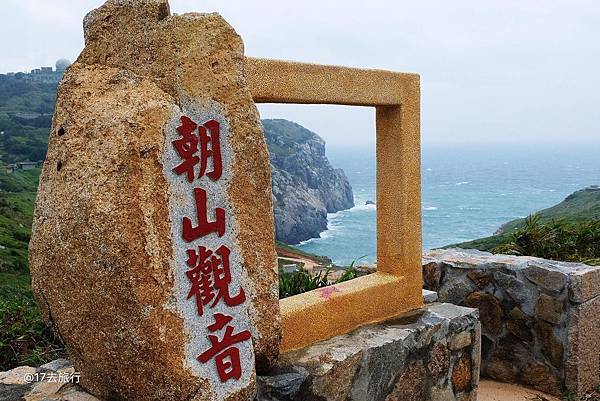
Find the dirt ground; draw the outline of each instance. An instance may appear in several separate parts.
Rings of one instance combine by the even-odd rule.
[[[502,383],[486,380],[481,380],[478,391],[478,401],[561,401],[559,398],[552,396],[533,390],[512,384]]]

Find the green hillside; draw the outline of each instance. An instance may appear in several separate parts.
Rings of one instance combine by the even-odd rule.
[[[27,248],[30,237],[35,197],[40,171],[39,169],[24,171],[19,170],[8,175],[4,169],[0,169],[0,272],[27,272]]]
[[[576,192],[570,195],[562,202],[552,207],[540,211],[536,213],[540,216],[540,223],[547,223],[552,220],[565,219],[571,222],[580,222],[594,220],[600,220],[600,188],[588,188]],[[526,223],[526,218],[511,221],[505,224],[499,229],[498,234],[509,233],[518,228],[524,227]]]
[[[261,121],[263,125],[266,139],[269,147],[269,152],[279,156],[285,156],[289,154],[296,145],[304,143],[312,139],[322,141],[318,135],[296,123],[283,119],[265,119]]]
[[[496,235],[463,243],[450,245],[445,248],[456,247],[467,249],[476,249],[498,253],[535,256],[549,259],[580,262],[596,265],[600,264],[600,189],[593,187],[572,193],[562,202],[552,207],[541,211],[524,219],[518,219],[504,224],[498,231]]]
[[[21,161],[36,161],[43,160],[45,156],[50,126],[56,98],[57,84],[31,82],[23,78],[23,73],[8,77],[0,74],[0,161],[6,164]]]

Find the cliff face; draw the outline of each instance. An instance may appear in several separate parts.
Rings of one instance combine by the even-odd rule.
[[[333,168],[325,155],[325,142],[318,135],[295,123],[281,119],[262,121],[269,150],[273,181],[273,197],[276,232],[276,239],[287,243],[294,244],[312,238],[317,238],[327,227],[327,214],[350,208],[354,206],[352,189],[343,170]]]

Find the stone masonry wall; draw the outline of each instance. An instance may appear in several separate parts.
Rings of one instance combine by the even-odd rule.
[[[425,252],[423,263],[423,274],[426,289],[438,292],[440,302],[447,302],[479,309],[482,326],[482,375],[501,381],[520,383],[553,394],[571,393],[581,395],[596,388],[599,384],[600,370],[600,269],[581,264],[560,262],[530,257],[521,257],[498,255],[472,250],[449,249]]]
[[[281,355],[276,368],[267,375],[258,377],[259,389],[258,401],[475,401],[479,379],[480,327],[476,310],[448,304],[434,303],[414,312],[386,322],[362,327],[350,333]]]

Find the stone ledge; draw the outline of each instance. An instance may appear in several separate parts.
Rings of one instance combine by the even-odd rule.
[[[383,323],[366,326],[349,333],[310,346],[303,349],[282,354],[271,374],[259,377],[259,401],[334,400],[382,400],[475,400],[479,376],[480,332],[477,310],[448,304],[435,303]]]
[[[574,303],[582,303],[600,295],[600,268],[579,263],[564,262],[526,256],[497,255],[472,249],[455,249],[427,250],[423,256],[423,265],[439,261],[451,267],[458,269],[506,269],[514,271],[522,271],[525,277],[532,283],[550,292],[559,293],[567,286],[569,294],[569,300]]]

